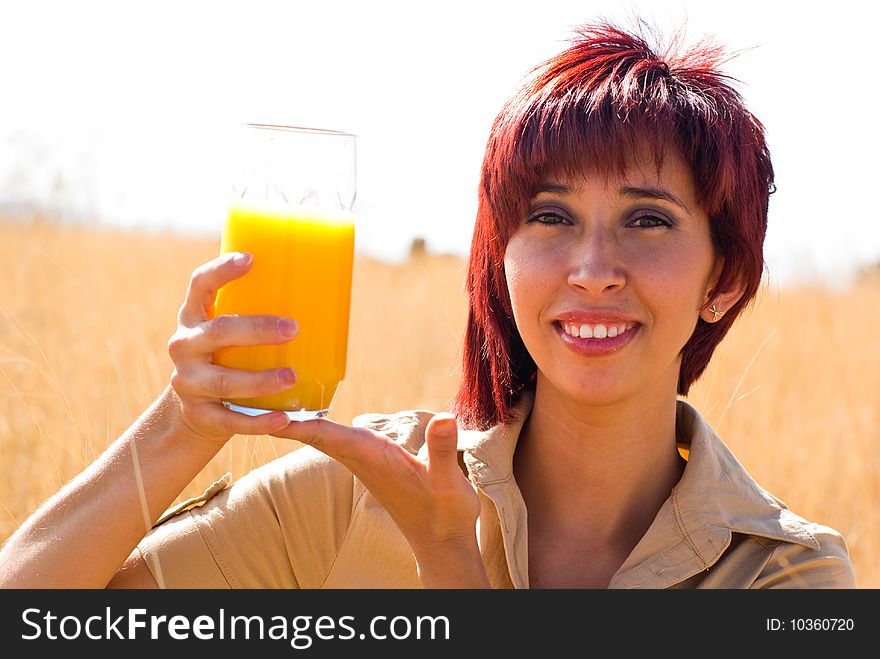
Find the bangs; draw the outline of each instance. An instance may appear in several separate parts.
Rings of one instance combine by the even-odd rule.
[[[550,179],[569,179],[588,174],[610,177],[623,175],[635,162],[652,161],[659,169],[666,153],[671,149],[681,152],[668,120],[662,117],[652,118],[647,113],[635,112],[624,118],[617,116],[610,101],[595,107],[584,107],[583,103],[566,104],[556,101],[529,109],[528,118],[512,145],[512,154],[507,166],[508,194],[515,190],[525,203],[534,196],[540,185]]]

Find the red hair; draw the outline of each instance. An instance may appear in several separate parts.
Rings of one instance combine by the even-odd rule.
[[[508,419],[513,406],[538,371],[514,323],[503,263],[506,246],[524,217],[537,188],[550,173],[591,171],[622,173],[637,150],[647,145],[659,164],[666,149],[674,149],[689,167],[700,202],[709,217],[715,250],[724,257],[724,265],[712,294],[742,285],[744,296],[716,323],[699,322],[683,351],[677,393],[685,395],[736,318],[757,293],[764,267],[763,251],[769,196],[773,189],[773,171],[761,123],[746,109],[742,98],[719,68],[728,53],[721,47],[705,40],[680,53],[675,40],[659,57],[643,37],[605,23],[581,27],[568,48],[535,68],[495,118],[484,154],[466,286],[469,298],[469,315],[464,345],[462,377],[453,408],[463,426],[484,429]]]

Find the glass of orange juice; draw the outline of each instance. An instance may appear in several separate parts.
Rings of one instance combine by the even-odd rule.
[[[294,421],[326,416],[345,376],[355,230],[353,207],[356,192],[355,135],[338,131],[259,124],[245,124],[240,127],[236,164],[238,169],[221,238],[221,252],[247,252],[253,254],[252,268],[243,276],[224,285],[217,293],[213,314],[274,315],[295,319],[299,328],[296,337],[286,344],[225,347],[214,354],[214,363],[227,367],[251,370],[285,367],[293,368],[297,376],[294,387],[270,396],[223,401],[227,408],[253,416],[281,409]]]

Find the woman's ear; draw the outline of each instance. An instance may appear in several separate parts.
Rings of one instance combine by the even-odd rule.
[[[700,317],[707,322],[712,323],[716,322],[740,300],[744,293],[745,287],[738,279],[730,283],[725,290],[715,290],[723,268],[724,260],[723,256],[719,256],[716,261],[703,304],[700,310]]]

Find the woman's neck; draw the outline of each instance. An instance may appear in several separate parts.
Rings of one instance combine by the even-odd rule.
[[[598,408],[588,408],[561,395],[539,379],[536,389],[534,407],[518,441],[514,463],[515,475],[529,510],[530,534],[543,528],[604,547],[632,547],[645,532],[681,475],[684,465],[677,453],[675,428],[676,403],[675,392],[663,397],[651,396]]]

